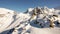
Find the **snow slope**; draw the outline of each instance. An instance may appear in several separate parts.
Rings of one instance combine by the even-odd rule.
[[[14,16],[14,12],[13,14],[14,11],[3,8],[0,8],[0,32],[4,31],[7,26],[10,25],[13,20],[14,20],[12,16]]]
[[[57,28],[38,28],[32,27],[31,29],[31,33],[29,34],[60,34],[60,28],[55,27]]]

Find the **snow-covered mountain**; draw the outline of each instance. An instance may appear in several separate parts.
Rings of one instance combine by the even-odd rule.
[[[60,32],[60,27],[59,29],[60,25],[60,24],[57,24],[57,22],[60,23],[60,10],[56,10],[53,8],[43,7],[45,8],[37,7],[35,8],[30,8],[25,12],[23,13],[19,13],[19,14],[12,10],[4,8],[0,8],[0,33],[3,34],[59,34]],[[54,23],[53,22],[54,28],[50,29],[49,30],[50,26],[49,28],[50,22],[49,20],[56,22],[56,24]],[[35,10],[36,11],[37,8],[37,11],[41,11],[40,12],[39,14],[39,12],[35,12],[35,14],[33,14]],[[39,9],[40,10],[38,10],[38,9]],[[55,25],[54,26],[54,24],[55,24]]]

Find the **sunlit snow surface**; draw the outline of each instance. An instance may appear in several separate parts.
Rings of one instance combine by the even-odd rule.
[[[40,28],[42,27],[38,25],[40,24],[34,24],[35,20],[35,18],[30,21],[28,20],[30,19],[32,15],[31,16],[32,12],[32,10],[35,8],[29,8],[27,13],[18,13],[20,14],[16,13],[15,12],[15,11],[4,8],[0,8],[0,34],[60,34],[60,24],[58,27],[57,25],[56,27],[57,23],[54,28],[50,28],[49,25],[49,21],[46,19],[50,17],[48,16],[55,14],[53,15],[58,15],[58,18],[54,17],[55,19],[56,20],[52,19],[55,21],[58,20],[60,23],[60,10],[55,10],[54,8],[50,9],[46,7],[45,6],[43,10],[41,9],[43,12],[44,10],[44,14],[40,14],[38,18],[37,17],[37,21],[43,23],[44,27],[45,28]],[[46,18],[44,20],[43,17],[46,16]],[[35,17],[36,17],[36,16],[35,15]]]

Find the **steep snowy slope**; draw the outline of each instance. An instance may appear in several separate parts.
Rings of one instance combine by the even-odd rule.
[[[14,15],[14,11],[8,9],[2,8],[0,8],[0,32],[4,31],[6,28],[7,26],[8,28],[8,24],[9,26],[14,19],[13,17]]]

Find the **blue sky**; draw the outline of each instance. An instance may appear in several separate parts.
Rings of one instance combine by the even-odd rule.
[[[0,0],[0,8],[6,8],[20,12],[25,11],[29,8],[32,7],[32,8],[35,7],[39,6],[43,7],[46,6],[50,8],[54,8],[55,7],[60,6],[60,0]]]

